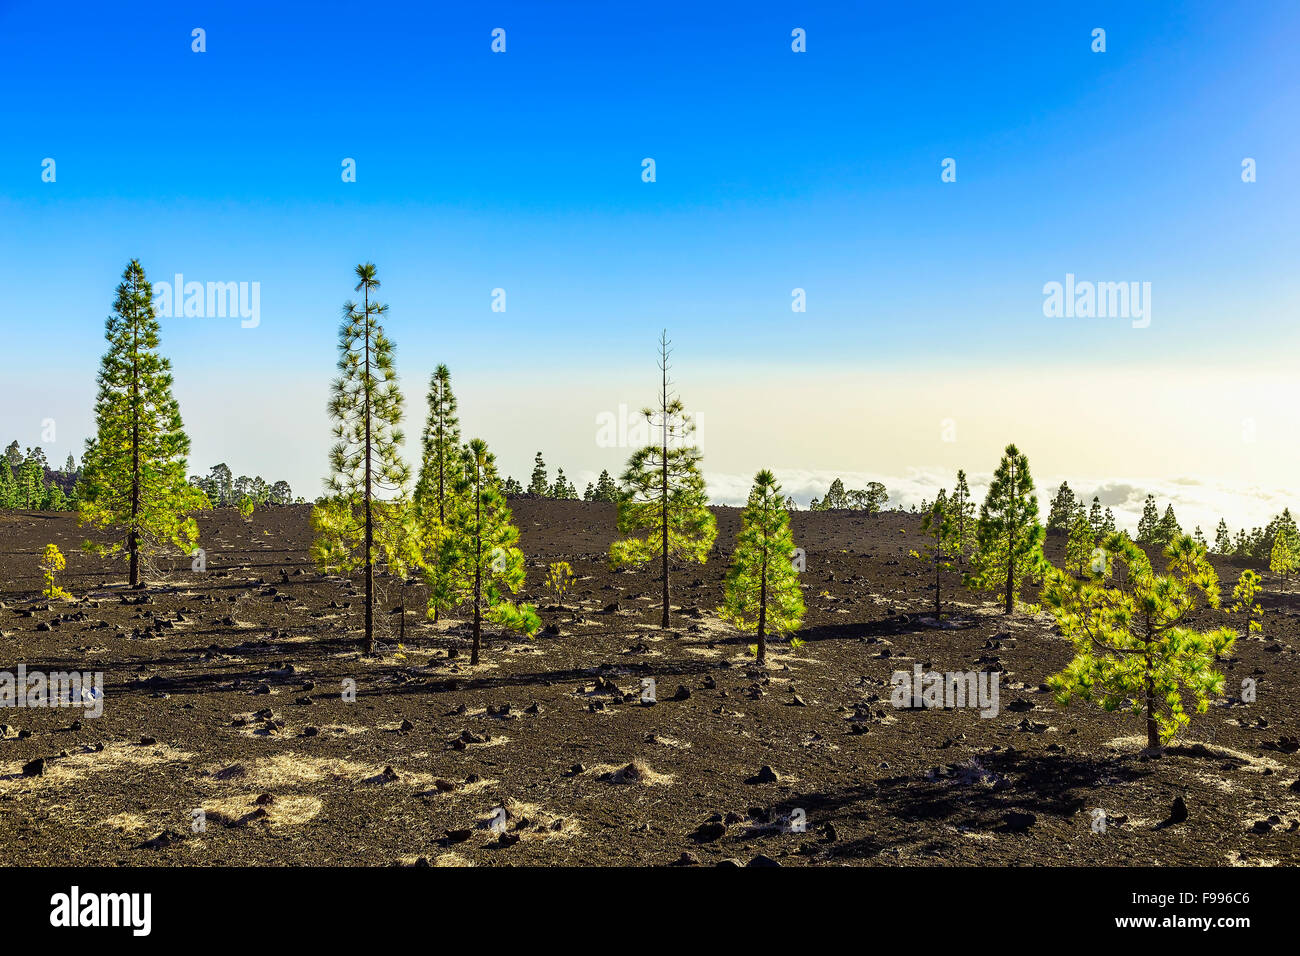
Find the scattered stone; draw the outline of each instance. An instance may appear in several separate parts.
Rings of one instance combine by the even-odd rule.
[[[769,765],[763,765],[755,775],[747,779],[745,782],[751,784],[755,784],[774,783],[779,782],[779,777]]]
[[[46,758],[36,758],[23,765],[22,769],[22,775],[27,777],[43,776],[46,765]]]
[[[1186,821],[1188,817],[1188,810],[1183,796],[1177,796],[1174,800],[1171,809],[1170,816],[1166,822],[1170,824],[1176,824]]]
[[[1003,817],[1004,825],[1002,829],[1006,832],[1012,832],[1021,833],[1026,831],[1036,824],[1037,818],[1035,814],[1016,811],[1010,811]]]
[[[726,834],[726,826],[720,821],[710,821],[700,825],[689,835],[699,842],[714,842]]]

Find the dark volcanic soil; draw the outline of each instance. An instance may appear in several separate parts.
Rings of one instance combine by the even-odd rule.
[[[545,564],[568,559],[579,578],[569,611],[543,610],[550,632],[533,641],[489,636],[482,667],[470,670],[463,623],[424,621],[419,587],[409,587],[406,637],[398,648],[397,588],[385,580],[380,657],[359,658],[360,591],[309,566],[307,508],[263,509],[247,524],[227,510],[200,521],[208,571],[193,573],[188,557],[167,567],[141,599],[122,590],[123,568],[83,554],[72,515],[0,513],[0,669],[102,669],[107,691],[103,717],[87,720],[71,709],[0,709],[0,849],[11,864],[432,864],[669,864],[689,853],[703,863],[768,857],[785,865],[1260,864],[1300,862],[1298,599],[1267,579],[1265,638],[1243,641],[1226,667],[1228,697],[1194,720],[1188,740],[1159,760],[1142,756],[1141,720],[1080,705],[1062,711],[1039,685],[1072,655],[1046,615],[1004,617],[990,604],[954,587],[950,609],[970,626],[937,630],[922,619],[932,606],[915,517],[796,513],[795,540],[807,551],[805,647],[777,650],[765,675],[754,669],[748,643],[715,617],[739,512],[718,508],[719,547],[706,565],[677,573],[673,631],[659,631],[654,573],[610,573],[604,561],[615,521],[609,505],[518,500],[513,504],[530,564],[526,597],[544,605]],[[999,715],[985,720],[973,709],[896,710],[889,703],[889,676],[916,663],[943,671],[1003,669]],[[36,554],[50,541],[68,554],[68,602],[40,601]],[[1246,677],[1259,681],[1256,704],[1236,700]],[[640,704],[641,679],[657,682],[657,705]],[[1186,801],[1187,820],[1165,824],[1177,796]],[[1092,831],[1097,807],[1110,818],[1104,832]],[[206,814],[206,832],[192,832],[194,809]],[[22,774],[34,758],[46,758],[42,775]],[[355,703],[340,695],[347,679],[357,682]],[[1227,593],[1240,568],[1221,566]]]

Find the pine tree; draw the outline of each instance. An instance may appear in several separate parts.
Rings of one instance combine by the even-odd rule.
[[[949,510],[953,526],[954,542],[958,564],[964,566],[967,554],[974,545],[975,519],[975,505],[971,498],[966,476],[964,470],[958,470],[954,493],[948,498]]]
[[[1206,713],[1210,697],[1223,693],[1224,676],[1213,670],[1216,658],[1230,651],[1238,636],[1228,627],[1200,633],[1180,623],[1194,607],[1198,591],[1210,607],[1219,608],[1219,583],[1204,550],[1188,536],[1180,536],[1167,546],[1168,573],[1157,575],[1144,551],[1124,534],[1111,534],[1104,543],[1104,567],[1082,582],[1052,568],[1042,597],[1064,634],[1075,642],[1076,657],[1065,669],[1047,680],[1062,705],[1077,697],[1085,701],[1097,700],[1107,712],[1127,706],[1136,714],[1146,713],[1147,747],[1153,751],[1174,738],[1190,721],[1184,706],[1184,694],[1191,695],[1196,713]],[[1124,566],[1125,575],[1113,576],[1115,564]]]
[[[436,552],[441,545],[448,506],[462,464],[461,435],[457,413],[457,401],[451,389],[449,368],[441,363],[430,378],[427,397],[428,415],[422,437],[422,463],[414,494],[415,514],[425,546],[431,550],[423,562],[432,595],[445,594],[435,579],[441,563]],[[430,607],[433,622],[437,622],[442,608],[437,600],[432,600]]]
[[[1117,524],[1113,512],[1108,506],[1105,511],[1102,527],[1102,535],[1113,533],[1117,530]]]
[[[757,665],[766,666],[767,634],[776,636],[794,632],[801,626],[805,610],[797,572],[791,560],[795,550],[788,515],[782,503],[780,485],[766,468],[757,474],[741,519],[742,525],[726,580],[722,616],[743,630],[757,632]]]
[[[1228,527],[1225,520],[1221,517],[1216,530],[1216,535],[1213,549],[1213,553],[1221,555],[1227,555],[1231,553],[1233,549]]]
[[[932,565],[934,577],[935,617],[938,622],[942,621],[941,598],[941,570],[951,570],[954,559],[958,553],[955,514],[945,490],[941,489],[934,502],[925,513],[921,523],[922,532],[931,539],[928,544],[928,557]]]
[[[540,450],[535,454],[535,462],[529,485],[527,490],[529,494],[544,497],[548,496],[550,488],[547,478],[547,470]]]
[[[463,450],[462,463],[446,524],[446,545],[439,556],[443,566],[440,580],[444,582],[452,605],[471,603],[473,616],[471,666],[479,664],[482,623],[484,617],[504,628],[521,632],[531,637],[540,627],[540,620],[533,605],[515,605],[505,595],[519,591],[525,580],[524,558],[517,546],[519,534],[500,488],[493,457],[482,440],[475,438]]]
[[[1181,527],[1176,518],[1172,504],[1168,504],[1163,516],[1157,525],[1154,538],[1154,543],[1163,546],[1168,544],[1183,534]]]
[[[4,456],[10,467],[12,472],[16,473],[24,459],[18,441],[14,440],[6,448]]]
[[[1098,496],[1094,496],[1088,515],[1088,520],[1095,537],[1099,537],[1105,533],[1104,524],[1105,520],[1103,516],[1102,508]]]
[[[1229,610],[1233,613],[1242,615],[1245,628],[1243,636],[1247,638],[1256,633],[1262,633],[1262,625],[1263,611],[1256,601],[1257,596],[1262,588],[1262,579],[1254,570],[1246,569],[1241,573],[1233,592],[1234,603]]]
[[[630,537],[612,543],[610,555],[612,566],[644,565],[658,557],[662,566],[662,628],[669,627],[670,601],[670,560],[705,561],[717,535],[715,519],[707,507],[706,486],[698,465],[702,457],[697,447],[685,444],[694,430],[694,424],[680,400],[670,392],[669,366],[670,344],[665,331],[660,340],[661,391],[657,408],[642,410],[651,433],[660,435],[659,443],[641,448],[631,456],[623,476],[618,506],[618,531]]]
[[[57,575],[66,568],[66,560],[56,545],[51,542],[44,550],[39,568],[42,572],[44,584],[42,594],[46,598],[50,600],[62,600],[71,598],[71,594],[57,585]]]
[[[1142,516],[1137,527],[1137,544],[1155,544],[1160,517],[1154,496],[1148,493],[1145,502]]]
[[[1012,613],[1022,577],[1028,573],[1037,573],[1043,563],[1042,548],[1044,531],[1038,520],[1038,504],[1027,458],[1013,443],[1005,449],[980,512],[976,528],[976,548],[966,580],[969,587],[984,590],[1002,590],[1005,613]]]
[[[141,587],[140,558],[168,545],[188,555],[198,543],[198,525],[188,513],[203,507],[202,495],[186,483],[186,458],[189,448],[178,405],[172,394],[171,362],[159,354],[160,333],[152,298],[152,289],[138,260],[132,260],[125,269],[112,315],[106,320],[107,351],[102,359],[96,404],[96,436],[87,442],[77,494],[81,524],[117,531],[117,539],[107,546],[87,544],[89,550],[113,554],[125,550],[129,564],[129,586]]]
[[[18,499],[17,482],[7,457],[0,459],[0,509],[12,509],[18,507]]]
[[[1050,507],[1046,529],[1049,533],[1055,531],[1067,531],[1071,523],[1076,506],[1076,499],[1067,482],[1063,481],[1059,487]]]
[[[1097,538],[1088,515],[1079,506],[1069,526],[1065,554],[1065,570],[1081,578],[1092,557]]]
[[[512,477],[507,477],[502,486],[502,493],[507,497],[516,497],[524,494],[522,484]]]
[[[617,485],[606,470],[602,469],[596,483],[594,500],[615,503],[618,499],[618,489]]]
[[[339,328],[339,378],[333,382],[329,411],[334,423],[327,497],[313,509],[312,522],[316,535],[311,554],[320,569],[345,573],[363,567],[365,583],[364,614],[364,652],[368,656],[374,653],[374,572],[376,516],[384,510],[374,507],[380,491],[396,491],[398,499],[404,497],[411,471],[401,458],[403,402],[393,362],[394,346],[379,321],[388,309],[371,296],[381,286],[372,262],[356,266],[357,290],[364,293],[361,307],[350,301],[343,306],[344,321]]]
[[[1284,588],[1291,573],[1295,571],[1300,563],[1300,535],[1290,528],[1284,527],[1276,533],[1270,555],[1270,563],[1269,568],[1272,573],[1280,576]]]
[[[461,436],[457,411],[457,401],[451,389],[449,368],[441,363],[430,378],[428,394],[428,416],[422,437],[422,461],[419,476],[414,493],[414,501],[419,514],[440,523],[445,521],[447,502],[456,476],[455,471],[461,464]]]
[[[568,481],[565,476],[563,468],[557,468],[556,479],[554,484],[548,493],[550,497],[561,500],[568,500],[576,497],[576,489]]]
[[[28,510],[39,509],[45,496],[44,467],[44,458],[40,448],[34,450],[29,449],[18,472],[17,479],[17,492],[21,507]]]
[[[594,484],[589,481],[583,493],[582,500],[588,502],[596,500],[595,497],[595,491]]]

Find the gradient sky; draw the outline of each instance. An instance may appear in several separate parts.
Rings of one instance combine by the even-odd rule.
[[[674,337],[680,395],[700,416],[705,465],[718,500],[735,500],[757,468],[771,466],[804,499],[836,473],[879,477],[916,498],[959,466],[987,474],[1005,442],[1018,441],[1045,486],[1065,477],[1086,493],[1106,489],[1117,509],[1145,487],[1166,491],[1196,519],[1260,524],[1296,484],[1300,284],[1300,7],[1293,3],[770,4],[766,3],[204,4],[62,5],[0,0],[0,278],[9,292],[0,433],[62,460],[88,436],[103,326],[124,263],[139,256],[151,279],[260,282],[261,325],[216,318],[163,319],[163,342],[192,441],[191,473],[219,462],[318,494],[329,440],[325,410],[339,313],[358,261],[378,264],[414,438],[431,369],[449,364],[467,432],[487,438],[505,471],[524,479],[537,447],[582,484],[603,467],[617,474],[628,450],[597,445],[595,416],[652,400],[658,329]],[[1044,318],[1042,286],[1065,278],[1152,283],[1152,320]],[[493,27],[507,30],[507,53],[489,51]],[[939,181],[943,158],[957,159],[957,183]],[[1241,182],[1242,158],[1257,160],[1258,182]],[[206,29],[207,53],[191,53],[192,28]],[[657,183],[641,182],[642,158],[656,159]],[[790,51],[793,28],[807,30],[807,53]],[[343,158],[357,160],[357,183],[340,181]],[[806,289],[807,313],[791,313],[793,288]],[[492,289],[506,289],[507,312],[490,311]],[[57,160],[57,182],[41,182],[43,158]],[[1090,51],[1094,27],[1106,29],[1107,52]],[[41,441],[42,420],[56,421],[56,440]]]

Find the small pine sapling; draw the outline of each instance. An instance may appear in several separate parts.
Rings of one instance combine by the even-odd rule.
[[[550,563],[548,570],[548,575],[545,582],[546,588],[551,592],[555,604],[559,609],[564,610],[564,600],[576,578],[569,563],[564,561]]]
[[[1234,602],[1230,609],[1233,614],[1242,614],[1245,627],[1244,637],[1262,633],[1263,611],[1256,599],[1262,588],[1262,578],[1254,570],[1246,569],[1241,574],[1233,592]]]
[[[39,567],[42,572],[44,585],[41,595],[51,600],[62,600],[71,598],[71,594],[57,585],[56,576],[66,568],[66,559],[55,544],[51,543],[45,547]]]

